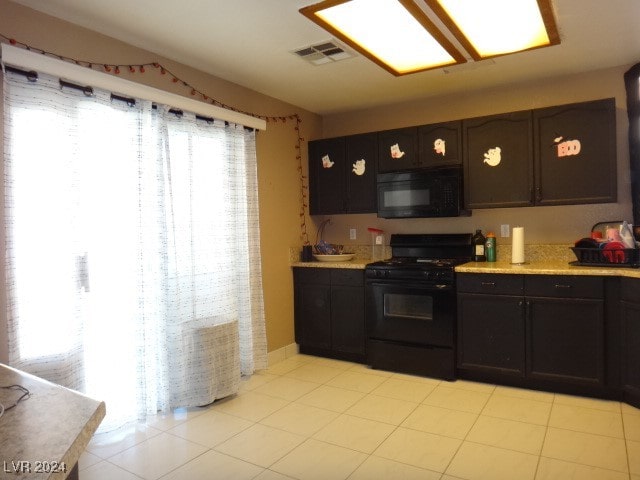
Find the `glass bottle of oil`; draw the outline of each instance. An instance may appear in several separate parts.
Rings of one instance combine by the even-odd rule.
[[[477,229],[475,234],[472,238],[472,243],[474,247],[473,256],[473,261],[482,262],[486,261],[485,246],[486,239],[482,233],[481,229]]]

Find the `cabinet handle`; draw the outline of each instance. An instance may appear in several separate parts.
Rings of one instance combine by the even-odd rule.
[[[496,286],[495,282],[481,282],[481,285],[484,286],[490,287],[494,287]]]
[[[559,284],[555,284],[555,288],[558,289],[569,289],[573,287],[570,285]]]

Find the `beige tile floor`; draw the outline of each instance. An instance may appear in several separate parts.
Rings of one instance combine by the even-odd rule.
[[[255,479],[260,480],[309,479],[391,480],[400,479],[445,480],[640,480],[640,410],[618,402],[606,401],[463,381],[449,382],[373,370],[361,365],[298,354],[244,380],[239,394],[202,408],[182,409],[115,432],[94,436],[80,462],[80,477],[84,480],[177,479]]]

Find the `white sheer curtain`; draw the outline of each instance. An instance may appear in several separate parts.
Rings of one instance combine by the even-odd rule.
[[[237,391],[240,376],[266,366],[266,340],[260,271],[255,134],[239,126],[197,119],[191,114],[176,115],[163,106],[154,109],[148,101],[138,100],[132,106],[98,90],[89,98],[81,91],[60,87],[57,79],[42,75],[34,84],[22,76],[4,74],[6,259],[10,364],[106,401],[108,414],[100,429],[105,430],[159,411],[204,404]]]

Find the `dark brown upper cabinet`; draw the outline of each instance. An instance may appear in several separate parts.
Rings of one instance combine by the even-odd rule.
[[[310,215],[323,215],[353,213],[376,213],[376,182],[377,145],[375,132],[357,135],[319,140],[309,142],[309,161]]]
[[[617,202],[616,137],[615,99],[611,98],[534,110],[533,114],[535,146],[535,201],[537,205],[583,204]]]
[[[383,131],[378,133],[378,172],[381,173],[408,170],[418,168],[420,165],[418,157],[418,127],[409,127],[405,128]]]
[[[453,121],[450,122],[419,126],[418,128],[419,163],[421,167],[433,167],[458,165],[462,164],[462,121]]]
[[[393,172],[423,168],[458,165],[462,163],[461,154],[462,150],[461,121],[456,121],[448,122],[384,131],[378,133],[378,155],[379,159],[378,168],[379,173]]]
[[[463,120],[462,124],[463,136],[463,150],[465,205],[467,209],[484,208],[529,206],[533,204],[533,142],[532,111],[522,111]]]
[[[465,209],[601,203],[617,202],[616,112],[614,99],[610,98],[525,111],[521,111],[448,122],[389,130],[309,142],[310,214],[376,213],[376,174],[463,164]]]
[[[310,214],[328,214],[343,213],[345,208],[345,173],[346,168],[345,139],[341,137],[314,141],[309,142],[309,182],[310,194],[309,203]]]
[[[376,177],[377,173],[377,133],[368,133],[346,137],[346,205],[346,213],[377,213]]]

